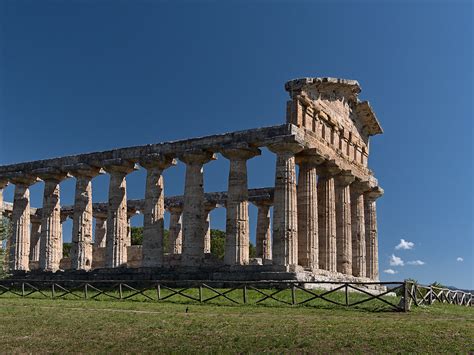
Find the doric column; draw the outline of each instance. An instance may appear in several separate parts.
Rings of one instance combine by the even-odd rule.
[[[379,280],[378,261],[378,244],[377,227],[376,204],[376,199],[382,196],[384,191],[379,187],[375,187],[369,191],[365,193],[364,198],[365,231],[366,233],[366,276],[373,280]]]
[[[301,155],[296,157],[296,161],[299,166],[299,170],[297,194],[298,224],[298,264],[311,269],[317,269],[319,257],[318,253],[319,247],[318,237],[319,233],[318,228],[318,213],[317,190],[317,171],[316,166],[322,163],[322,159],[317,156]]]
[[[352,252],[353,256],[352,275],[359,277],[366,277],[366,256],[365,233],[364,202],[364,192],[368,190],[367,184],[357,180],[350,185],[351,195],[351,217],[352,239]]]
[[[107,221],[107,216],[97,215],[95,217],[95,232],[94,247],[99,248],[105,248],[106,246]]]
[[[249,263],[249,232],[248,199],[247,166],[247,160],[261,154],[260,149],[245,148],[247,149],[226,149],[221,152],[224,157],[230,160],[230,164],[226,205],[226,233],[224,262],[228,265],[244,265]]]
[[[205,224],[203,166],[203,165],[216,157],[213,153],[205,151],[191,151],[180,156],[180,160],[186,164],[186,170],[184,196],[183,213],[182,219],[183,225],[183,235],[182,258],[183,265],[192,266],[199,265],[204,257],[204,241],[206,233]]]
[[[50,170],[43,172],[38,176],[44,181],[44,191],[42,213],[41,233],[40,242],[40,255],[39,266],[41,270],[48,271],[55,271],[59,269],[60,262],[62,255],[63,242],[62,241],[62,235],[60,197],[60,181],[68,176],[62,172]]]
[[[355,177],[348,171],[345,171],[335,177],[336,209],[336,238],[337,260],[337,271],[347,275],[352,275],[352,241],[351,218],[350,185],[354,181]]]
[[[170,213],[169,232],[169,254],[181,254],[182,252],[182,210],[183,210],[182,206],[169,206],[168,209]]]
[[[164,185],[162,172],[167,168],[176,164],[176,160],[167,156],[158,155],[156,156],[150,156],[140,160],[140,165],[147,169],[146,186],[145,193],[143,234],[143,245],[142,249],[143,255],[142,262],[142,266],[147,267],[158,267],[163,265],[164,249],[163,243],[164,241],[164,214],[165,210],[164,203]]]
[[[204,253],[211,253],[211,223],[210,212],[216,208],[218,206],[214,203],[209,202],[211,201],[206,201],[204,205],[205,219],[204,229],[206,232],[204,242]]]
[[[100,169],[85,165],[70,171],[76,179],[75,198],[73,216],[72,239],[72,244],[70,253],[71,265],[71,269],[76,270],[90,270],[92,263],[92,223],[93,219],[92,198],[92,178],[99,174]]]
[[[127,247],[129,243],[128,219],[127,210],[126,175],[135,169],[135,164],[129,161],[121,160],[105,165],[104,169],[110,174],[109,195],[107,222],[106,255],[106,268],[113,268],[127,265]]]
[[[15,185],[14,198],[12,216],[12,227],[9,246],[9,270],[18,270],[29,271],[30,234],[30,195],[29,186],[36,181],[33,179],[22,179],[20,178],[12,181]]]
[[[321,166],[318,170],[319,179],[318,182],[318,199],[319,245],[319,268],[322,269],[334,272],[337,270],[336,249],[336,212],[334,176],[339,171],[336,167]]]
[[[30,243],[30,250],[29,261],[38,262],[39,262],[40,254],[40,245],[41,223],[41,219],[37,218],[39,219],[31,219]]]
[[[256,237],[256,253],[257,257],[262,258],[262,261],[269,260],[273,259],[272,258],[271,225],[270,220],[270,208],[272,204],[270,201],[259,201],[254,203],[258,210],[257,216]]]
[[[282,143],[272,145],[268,147],[271,151],[277,154],[275,180],[273,222],[273,264],[286,266],[297,265],[298,259],[298,255],[297,198],[296,183],[295,160],[295,154],[302,150],[302,146],[295,143]]]

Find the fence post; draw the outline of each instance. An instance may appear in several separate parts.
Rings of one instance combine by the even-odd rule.
[[[86,282],[84,289],[84,296],[87,301],[88,298],[88,285]]]
[[[291,287],[292,304],[293,305],[297,304],[296,303],[296,289],[294,285],[294,282]]]
[[[55,285],[53,281],[52,286],[52,297],[54,300],[55,296]]]
[[[408,288],[408,281],[405,280],[403,284],[404,298],[404,312],[408,312],[410,309],[410,302]]]
[[[199,300],[201,304],[203,301],[202,286],[203,285],[199,285]]]
[[[247,302],[247,286],[248,285],[244,284],[243,289],[243,301],[245,305]]]
[[[158,301],[162,300],[161,299],[161,288],[159,282],[157,285],[157,293]]]
[[[22,284],[22,297],[25,297],[25,285],[23,281]]]
[[[122,301],[123,295],[122,289],[122,285],[120,282],[119,285],[119,296]]]
[[[345,305],[348,306],[349,306],[348,290],[348,285],[349,284],[345,283]]]
[[[433,289],[431,285],[430,284],[429,290],[430,294],[429,292],[429,304],[432,305],[434,301],[433,296]]]

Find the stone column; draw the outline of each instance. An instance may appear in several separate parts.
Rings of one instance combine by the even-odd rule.
[[[107,221],[107,216],[101,217],[103,216],[97,216],[96,214],[95,219],[96,222],[95,227],[95,234],[94,247],[99,248],[105,248],[106,246]]]
[[[318,241],[318,213],[317,190],[317,171],[316,166],[322,162],[322,159],[316,156],[297,156],[296,161],[299,166],[299,170],[297,194],[298,224],[298,264],[311,269],[317,269],[319,257],[318,252],[319,248]]]
[[[210,212],[218,206],[215,203],[205,202],[204,206],[205,216],[205,222],[204,229],[206,232],[204,242],[204,253],[211,253],[211,225]]]
[[[106,268],[113,268],[126,266],[127,262],[127,247],[129,243],[127,204],[126,181],[126,175],[135,169],[135,164],[128,161],[122,161],[107,165],[104,169],[110,174],[109,195],[107,223],[106,254]]]
[[[73,215],[72,240],[72,244],[70,253],[71,263],[71,269],[76,270],[90,270],[92,263],[92,223],[93,219],[92,198],[92,178],[96,176],[99,172],[99,168],[86,167],[82,170],[76,170],[73,174],[76,178],[75,201]]]
[[[169,254],[182,254],[182,219],[181,217],[183,208],[180,206],[172,206],[168,208],[170,213],[169,236]]]
[[[366,277],[366,256],[365,233],[364,201],[364,192],[368,190],[367,186],[359,181],[356,181],[350,185],[351,195],[351,216],[352,238],[352,252],[353,256],[352,275],[359,277]]]
[[[319,268],[333,272],[336,272],[337,268],[336,249],[336,214],[335,187],[334,176],[339,170],[336,168],[325,166],[321,166],[318,170],[319,177],[318,184],[318,200],[319,234]]]
[[[224,157],[230,160],[230,165],[228,183],[228,189],[226,205],[226,233],[224,262],[228,265],[245,265],[249,263],[249,232],[248,199],[247,166],[247,160],[261,154],[260,149],[254,149],[248,148],[246,149],[226,149],[221,152]]]
[[[164,239],[164,186],[162,172],[167,168],[176,164],[176,160],[170,157],[160,155],[145,158],[140,161],[140,164],[147,169],[144,210],[143,247],[143,253],[142,266],[147,267],[159,267],[163,265],[164,249],[163,245]]]
[[[40,255],[39,266],[41,270],[48,271],[56,271],[59,269],[63,246],[62,239],[62,235],[60,197],[60,181],[66,177],[66,174],[52,173],[40,175],[40,179],[44,180],[44,192],[42,212],[41,234],[40,241]]]
[[[9,270],[16,271],[29,271],[30,233],[30,194],[29,187],[32,182],[33,181],[17,180],[13,181],[15,187],[12,217],[12,228],[9,246]]]
[[[257,216],[256,237],[256,251],[257,257],[262,258],[262,262],[272,260],[272,249],[270,217],[270,212],[271,202],[258,201],[260,202],[254,202],[254,204],[258,210]]]
[[[273,222],[273,265],[292,266],[297,265],[298,259],[298,254],[297,197],[295,163],[295,154],[302,150],[302,146],[295,143],[282,143],[272,145],[268,147],[271,151],[277,154],[275,180]]]
[[[205,151],[191,151],[180,156],[180,160],[186,164],[185,188],[184,193],[183,216],[182,215],[183,230],[182,263],[187,266],[195,266],[200,265],[204,256],[204,242],[206,233],[205,224],[203,166],[206,163],[215,158],[213,153]]]
[[[336,209],[336,238],[337,260],[337,271],[347,275],[352,275],[352,240],[351,215],[350,184],[355,180],[354,176],[349,172],[345,171],[335,177]]]
[[[382,196],[384,191],[379,187],[375,187],[364,195],[364,211],[365,221],[366,243],[366,276],[373,280],[379,280],[378,261],[378,244],[377,227],[376,204],[376,199]]]
[[[30,246],[30,253],[29,258],[30,262],[39,262],[40,254],[40,245],[41,223],[41,219],[35,220],[31,219]]]
[[[8,180],[4,179],[0,179],[0,223],[3,223],[4,214],[3,216],[4,211],[3,196],[3,192],[4,188],[8,185]],[[4,242],[0,241],[0,250],[3,249],[3,243]]]

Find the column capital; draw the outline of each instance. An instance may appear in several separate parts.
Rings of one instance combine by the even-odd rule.
[[[367,200],[374,201],[380,197],[384,194],[384,190],[381,187],[377,186],[375,187],[374,187],[370,190],[366,192],[365,192],[364,196]]]
[[[117,159],[112,159],[104,160],[101,165],[102,165],[104,170],[109,174],[118,173],[126,175],[138,169],[137,165],[132,161],[119,158]]]
[[[45,168],[40,168],[32,171],[32,173],[39,177],[41,180],[46,181],[52,181],[59,182],[67,178],[71,177],[71,175],[66,172],[59,169],[47,167],[43,167]]]
[[[83,163],[79,163],[79,164],[65,166],[64,169],[66,171],[71,175],[77,178],[80,177],[84,177],[93,178],[98,175],[104,173],[103,169],[99,167]]]
[[[182,213],[183,209],[183,206],[181,205],[171,205],[173,206],[168,206],[167,209],[170,213]]]
[[[221,154],[226,158],[230,160],[247,160],[253,158],[253,157],[261,155],[261,150],[257,148],[245,147],[241,148],[227,148],[220,151]]]
[[[291,154],[295,154],[298,153],[304,149],[304,147],[302,144],[293,142],[283,142],[279,143],[276,143],[268,145],[267,148],[272,152],[276,154],[283,153]]]
[[[94,210],[93,213],[93,217],[99,220],[107,220],[107,211],[98,211]]]
[[[342,170],[338,175],[334,176],[336,185],[339,186],[347,186],[353,182],[355,181],[355,177],[350,170]]]
[[[149,170],[149,169],[158,168],[162,170],[166,169],[177,164],[177,160],[173,157],[168,155],[158,154],[150,154],[148,155],[143,157],[139,159],[139,164],[146,169]]]
[[[211,212],[213,210],[218,207],[218,204],[216,202],[206,201],[205,201],[204,205],[204,209],[207,214]]]
[[[305,149],[296,155],[296,163],[299,165],[304,164],[308,164],[312,166],[314,165],[318,166],[322,164],[327,160],[329,159],[329,156],[322,154],[319,150],[315,148],[310,148],[312,149]]]
[[[354,182],[352,182],[350,186],[351,188],[351,193],[359,195],[359,194],[363,194],[371,190],[371,187],[369,181],[359,180],[361,179],[356,178]]]
[[[255,206],[258,208],[266,207],[268,208],[272,206],[273,206],[273,201],[269,200],[251,200],[253,201],[248,201],[250,202]]]
[[[341,169],[332,161],[330,161],[318,166],[317,175],[323,178],[334,177],[341,172]]]
[[[2,180],[6,180],[10,183],[17,185],[29,186],[34,184],[39,181],[40,181],[37,176],[19,171],[20,172],[16,172],[6,173],[6,174],[2,176]]]
[[[212,152],[204,150],[191,150],[183,153],[178,156],[179,160],[180,160],[186,164],[204,164],[212,160],[216,160],[217,159],[216,155]]]

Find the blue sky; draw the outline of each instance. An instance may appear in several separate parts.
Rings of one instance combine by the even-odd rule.
[[[214,2],[128,1],[5,1],[0,2],[0,165],[85,152],[185,138],[284,123],[287,97],[283,83],[295,77],[332,76],[359,80],[362,87],[361,97],[370,101],[385,131],[384,135],[372,137],[369,163],[386,193],[378,203],[381,279],[396,280],[412,277],[424,283],[436,281],[465,288],[474,288],[473,271],[473,6],[470,1],[329,1],[325,2],[245,1]],[[274,155],[265,150],[262,156],[249,161],[249,187],[271,186],[274,182]],[[226,190],[228,161],[221,157],[205,167],[205,187],[207,191]],[[183,193],[184,168],[181,163],[165,172],[166,193],[170,195]],[[143,198],[145,172],[137,171],[128,177],[129,198]],[[108,177],[100,176],[94,180],[94,201],[106,201]],[[73,204],[74,178],[61,183],[63,204]],[[224,228],[226,211],[219,209],[212,212],[212,227]],[[42,186],[41,182],[32,187],[32,205],[41,206]],[[395,249],[401,239],[414,244],[410,249]],[[256,211],[252,206],[250,214],[253,239]],[[70,223],[65,225],[65,240],[70,239]],[[12,200],[12,190],[10,186],[6,191],[6,200]],[[424,265],[407,264],[419,259]],[[383,273],[390,268],[397,274]],[[133,222],[137,225],[141,223],[138,217]]]

